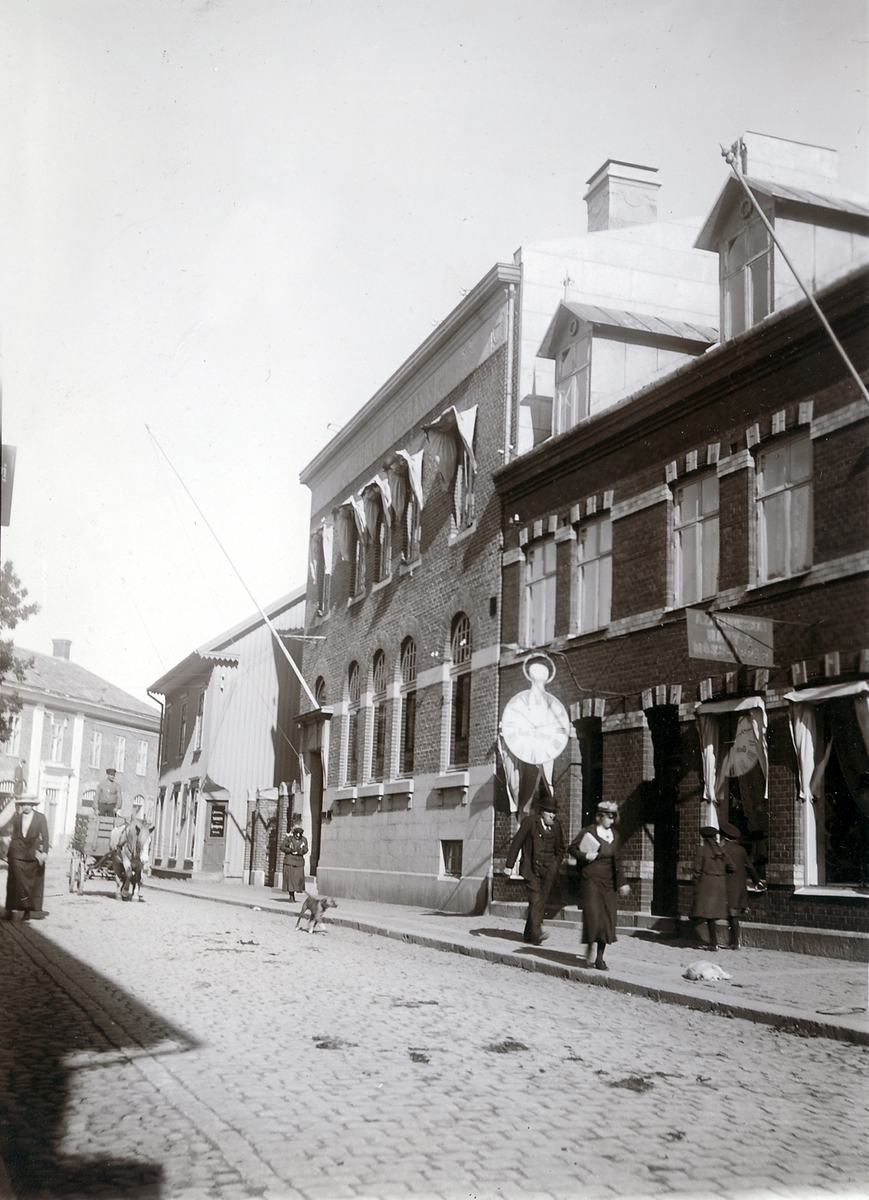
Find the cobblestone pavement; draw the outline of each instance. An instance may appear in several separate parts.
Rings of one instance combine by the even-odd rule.
[[[315,936],[296,931],[287,917],[149,890],[145,904],[115,902],[110,886],[90,882],[80,898],[49,882],[46,923],[0,922],[2,1037],[0,1041],[0,1149],[18,1197],[263,1198],[267,1200],[418,1197],[682,1197],[865,1196],[869,1179],[865,1113],[868,1048],[682,1009],[332,925]]]

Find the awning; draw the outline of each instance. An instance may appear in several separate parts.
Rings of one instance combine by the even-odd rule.
[[[369,536],[374,536],[377,526],[378,518],[382,516],[387,523],[391,525],[391,489],[387,478],[378,474],[363,487],[362,491],[365,525]]]
[[[354,529],[361,540],[365,535],[365,520],[362,502],[358,497],[351,495],[334,510],[335,520],[335,530],[338,552],[342,560],[350,561],[352,554],[352,535]]]
[[[454,406],[450,406],[432,423],[423,427],[436,459],[437,469],[447,487],[451,487],[455,478],[459,449],[463,448],[468,453],[472,470],[477,470],[473,448],[477,410],[477,405],[459,413]]]
[[[748,696],[729,700],[702,702],[697,705],[695,711],[704,714],[718,714],[745,710],[757,707],[765,709],[763,698],[759,696]]]
[[[829,700],[864,694],[869,694],[869,681],[862,680],[853,682],[796,690],[786,694],[785,699],[792,703],[818,703]]]

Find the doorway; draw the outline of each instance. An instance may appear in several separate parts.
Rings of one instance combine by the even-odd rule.
[[[678,854],[679,826],[677,805],[681,770],[681,730],[678,707],[674,705],[658,705],[645,711],[652,741],[654,778],[649,787],[645,808],[646,825],[653,843],[653,876],[651,910],[653,915],[672,917],[678,915]]]
[[[205,836],[203,840],[202,870],[223,873],[226,847],[226,830],[227,808],[226,804],[209,800]]]

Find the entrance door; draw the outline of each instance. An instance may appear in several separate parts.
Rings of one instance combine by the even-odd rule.
[[[207,825],[203,842],[202,871],[223,871],[226,846],[226,831],[227,809],[226,804],[212,801],[208,801]]]
[[[311,832],[310,865],[310,874],[315,877],[319,860],[321,845],[323,785],[323,775],[321,755],[319,751],[306,755],[310,769],[310,803],[312,827]]]
[[[677,805],[681,767],[681,731],[677,706],[661,705],[646,710],[646,716],[652,738],[654,778],[648,789],[646,805],[647,829],[650,824],[653,830],[653,879],[651,909],[653,915],[672,917],[678,914],[678,814]]]

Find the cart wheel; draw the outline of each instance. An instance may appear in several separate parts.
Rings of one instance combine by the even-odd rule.
[[[83,858],[80,858],[78,862],[76,885],[76,891],[78,895],[82,895],[86,874],[85,863]]]
[[[76,863],[76,856],[73,854],[70,859],[69,872],[68,878],[69,892],[72,893],[75,891],[77,874]]]

